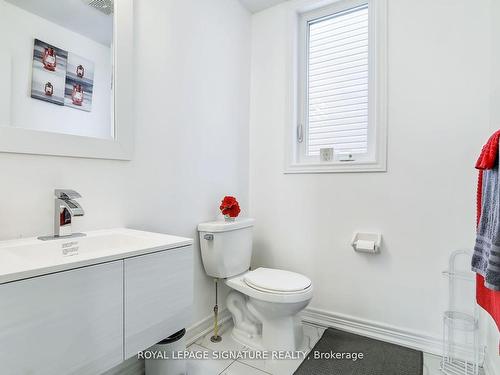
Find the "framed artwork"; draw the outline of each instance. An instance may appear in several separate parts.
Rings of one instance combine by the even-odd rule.
[[[89,112],[92,110],[92,102],[94,79],[94,63],[88,59],[66,51],[35,38],[34,44],[32,84],[31,91],[31,97],[51,103],[65,106]]]
[[[31,90],[31,97],[37,99],[59,105],[64,105],[64,97],[65,89],[68,52],[37,39],[34,40],[32,85]]]
[[[92,101],[94,78],[94,63],[82,57],[70,52],[68,55],[65,83],[64,105],[74,108],[90,112],[92,108]]]

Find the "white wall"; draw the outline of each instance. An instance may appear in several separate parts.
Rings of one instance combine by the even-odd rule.
[[[491,47],[492,54],[491,65],[491,78],[490,82],[491,86],[490,109],[490,121],[491,133],[500,129],[500,39],[500,0],[492,0],[491,19],[492,30]],[[496,374],[500,374],[500,354],[499,356],[500,335],[499,330],[494,321],[484,310],[481,315],[482,325],[487,347],[486,354],[489,359],[490,368],[496,369]]]
[[[500,105],[497,104],[500,102],[500,0],[491,0],[492,4],[491,19],[492,29],[491,48],[492,52],[491,67],[491,103],[490,108],[491,118],[491,126],[492,130],[498,130],[500,127]]]
[[[0,38],[2,47],[0,54],[2,69],[0,73],[0,79],[4,90],[10,97],[10,101],[0,101],[0,126],[11,126],[69,134],[101,138],[111,138],[113,134],[111,113],[112,97],[111,88],[112,64],[111,49],[90,39],[4,1],[0,0],[0,22],[2,26]],[[38,39],[93,61],[95,66],[92,111],[88,112],[68,107],[62,106],[31,98],[31,91],[34,37]]]
[[[197,238],[196,225],[200,222],[214,219],[218,211],[219,201],[225,194],[234,194],[240,199],[244,215],[248,207],[248,129],[250,38],[250,14],[235,0],[168,0],[136,0],[135,5],[135,51],[136,135],[134,160],[128,162],[7,154],[0,154],[0,240],[53,232],[53,188],[73,188],[83,195],[81,203],[87,215],[74,221],[76,231],[124,226]],[[204,275],[196,241],[195,254],[195,300],[193,322],[210,315],[213,307],[213,283]]]
[[[489,134],[490,3],[464,0],[389,0],[389,86],[388,173],[355,173],[312,175],[283,175],[286,119],[287,76],[285,67],[289,64],[286,48],[291,34],[287,27],[290,10],[297,2],[287,2],[253,16],[252,64],[250,126],[250,191],[251,213],[257,220],[254,263],[290,269],[308,275],[315,285],[312,307],[393,326],[439,338],[441,334],[441,319],[447,296],[447,284],[440,272],[446,268],[449,254],[455,249],[470,248],[474,244],[476,171],[474,164],[483,143]],[[382,254],[372,256],[355,253],[349,244],[354,231],[378,231],[384,235]]]

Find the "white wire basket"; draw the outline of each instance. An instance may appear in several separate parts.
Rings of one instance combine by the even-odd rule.
[[[441,372],[450,375],[478,375],[480,371],[480,352],[478,314],[477,306],[475,302],[475,274],[470,270],[471,252],[464,250],[459,250],[452,253],[449,260],[449,269],[442,273],[449,278],[449,294],[448,309],[443,316],[443,354],[441,364]]]

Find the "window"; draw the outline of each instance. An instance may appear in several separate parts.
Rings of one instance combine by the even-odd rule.
[[[297,85],[296,102],[296,120],[294,124],[292,143],[287,172],[309,173],[314,172],[385,171],[386,138],[385,99],[385,24],[383,0],[345,0],[335,2],[332,6],[300,14],[299,23]]]

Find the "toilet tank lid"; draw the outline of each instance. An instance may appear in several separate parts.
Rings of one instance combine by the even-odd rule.
[[[223,232],[235,230],[250,227],[254,225],[255,220],[251,218],[236,218],[236,221],[215,221],[198,224],[198,231],[203,232]]]

